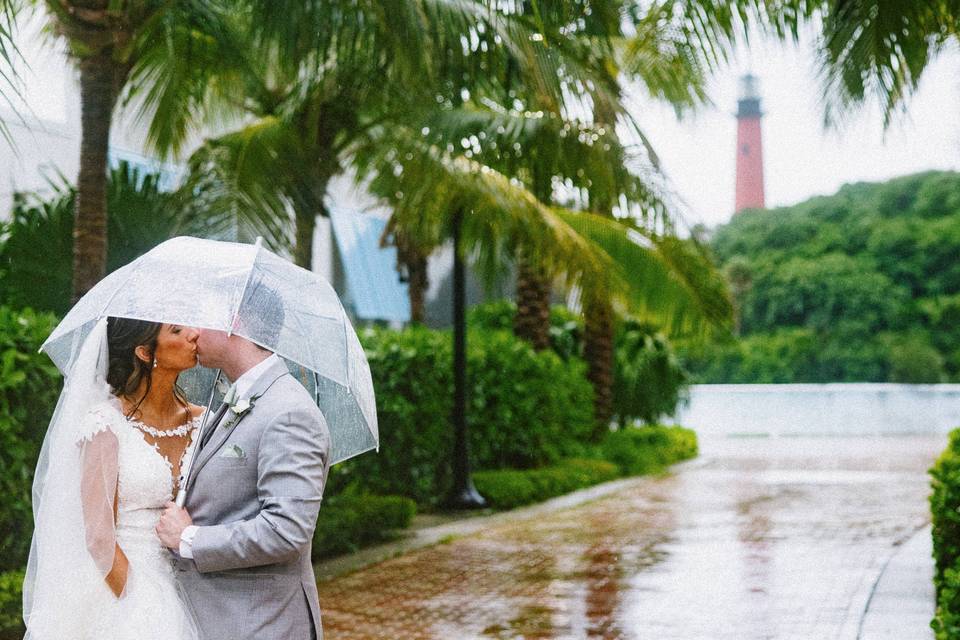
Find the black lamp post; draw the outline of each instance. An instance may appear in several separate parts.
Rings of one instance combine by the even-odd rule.
[[[477,491],[470,476],[468,441],[466,418],[466,324],[465,265],[461,250],[461,231],[463,211],[458,209],[453,217],[454,263],[453,357],[454,379],[454,401],[452,413],[452,419],[454,430],[454,442],[452,468],[453,472],[453,484],[450,494],[445,502],[448,507],[458,509],[472,509],[486,507],[486,501]]]

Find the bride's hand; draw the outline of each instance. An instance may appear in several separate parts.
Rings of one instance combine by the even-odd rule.
[[[105,578],[107,585],[118,599],[120,598],[126,585],[129,567],[129,562],[123,551],[117,546],[114,558],[114,563],[110,571]]]

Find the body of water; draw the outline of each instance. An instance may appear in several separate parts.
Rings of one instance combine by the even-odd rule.
[[[960,384],[943,384],[927,385],[872,383],[832,383],[828,384],[723,384],[695,385],[691,387],[689,403],[679,409],[673,420],[702,434],[785,435],[864,435],[927,434],[944,433],[960,425]]]

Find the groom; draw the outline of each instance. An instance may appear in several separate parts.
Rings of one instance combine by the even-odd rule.
[[[307,391],[290,374],[280,357],[239,336],[212,330],[200,330],[197,345],[201,365],[220,368],[233,383],[219,411],[210,418],[194,455],[184,509],[169,502],[156,529],[162,543],[180,555],[173,561],[188,606],[199,624],[202,640],[317,639],[322,637],[317,589],[311,561],[311,544],[329,464],[330,439],[323,416]]]

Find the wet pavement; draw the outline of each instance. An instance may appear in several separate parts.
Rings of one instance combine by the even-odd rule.
[[[478,532],[386,561],[319,584],[326,639],[610,638],[668,640],[856,639],[862,635],[864,615],[891,560],[929,522],[927,469],[946,443],[946,435],[867,438],[702,438],[700,460],[669,476],[631,480],[612,494],[577,506],[494,523]],[[927,628],[902,640],[931,638]]]

